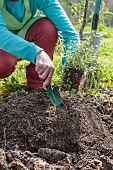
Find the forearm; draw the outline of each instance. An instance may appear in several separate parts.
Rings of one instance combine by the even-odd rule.
[[[33,43],[28,42],[25,40],[16,35],[15,35],[8,30],[2,20],[2,16],[0,16],[0,48],[11,54],[12,54],[19,58],[27,60],[33,63],[35,62],[36,55],[42,50],[44,50],[37,46]]]

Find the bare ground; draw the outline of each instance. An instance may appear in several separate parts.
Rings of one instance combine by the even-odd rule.
[[[28,93],[18,92],[19,93],[14,93],[0,102],[0,170],[94,170],[113,170],[113,110],[112,89],[109,95],[104,94],[99,98],[92,98],[88,96],[83,97],[79,95],[70,95],[65,92],[61,93],[64,101],[64,105],[56,108],[52,106],[50,101],[47,96],[46,91],[42,90],[35,90]],[[108,96],[111,96],[110,100]]]

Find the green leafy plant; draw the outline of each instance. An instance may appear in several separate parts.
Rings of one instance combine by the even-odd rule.
[[[17,66],[17,67],[15,71],[12,75],[7,78],[3,79],[0,79],[0,99],[7,97],[7,96],[16,91],[27,91],[26,75],[26,71],[25,69],[26,65],[30,62],[24,61],[22,61],[18,63]]]
[[[67,63],[64,67],[63,73],[62,84],[62,89],[70,91],[78,92],[80,83],[84,74],[87,73],[89,74],[94,69],[98,67],[97,60],[97,54],[93,47],[92,45],[91,47],[91,40],[89,39],[87,39],[80,44],[79,48],[71,53],[68,50],[66,55],[67,57]],[[70,48],[72,48],[71,46]]]

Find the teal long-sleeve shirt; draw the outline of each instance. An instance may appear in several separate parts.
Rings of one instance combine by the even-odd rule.
[[[63,9],[57,0],[29,0],[30,4],[31,11],[34,16],[37,10],[37,9],[43,12],[45,16],[47,16],[54,24],[57,29],[61,34],[62,38],[63,36],[65,47],[70,41],[71,40],[76,40],[78,43],[79,39],[79,36]],[[38,53],[43,49],[33,43],[29,42],[14,34],[7,29],[5,23],[4,25],[3,19],[1,13],[0,14],[0,48],[6,51],[7,52],[12,54],[18,57],[29,61],[33,63],[35,63],[35,59]],[[4,0],[4,7],[8,6],[7,7],[7,10],[16,18],[21,22],[24,15],[25,8],[24,5],[23,0],[19,0],[20,3],[15,4],[17,5],[12,5],[10,1],[11,0]]]

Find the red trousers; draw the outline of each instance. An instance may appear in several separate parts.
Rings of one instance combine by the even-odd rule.
[[[31,26],[28,30],[25,36],[25,40],[35,43],[38,46],[44,49],[47,54],[48,54],[52,61],[53,57],[54,50],[58,39],[58,37],[57,31],[54,25],[49,19],[45,17],[38,20],[34,23]],[[0,50],[0,79],[3,78],[5,78],[9,76],[13,73],[16,68],[16,65],[18,61],[16,57],[16,56],[10,54],[2,50]],[[27,84],[29,89],[34,89],[39,88],[43,86],[43,80],[39,78],[38,74],[35,70],[35,65],[32,63],[31,63],[27,66],[26,67],[26,72]]]

